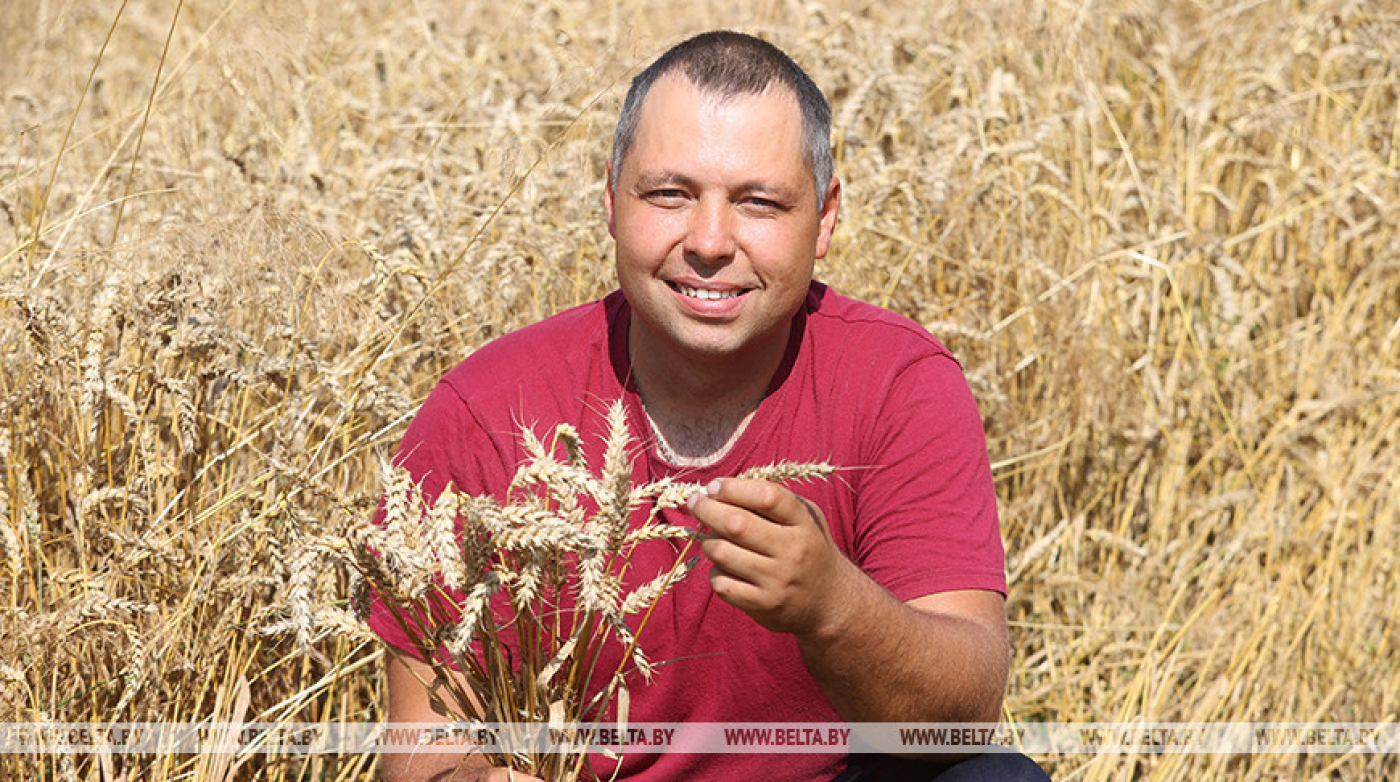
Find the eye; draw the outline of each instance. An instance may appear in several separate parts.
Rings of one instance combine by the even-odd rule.
[[[784,202],[768,197],[754,195],[746,197],[742,203],[744,208],[748,211],[762,215],[776,214],[788,211],[788,207]]]
[[[676,188],[657,188],[643,193],[642,198],[650,203],[661,206],[680,206],[687,198],[686,191]]]

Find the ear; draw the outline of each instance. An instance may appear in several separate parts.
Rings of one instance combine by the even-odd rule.
[[[841,194],[841,186],[838,178],[833,177],[828,185],[819,220],[819,229],[815,251],[815,258],[824,258],[829,250],[831,238],[836,224],[840,206]]]
[[[609,234],[616,239],[614,193],[616,181],[611,160],[608,160],[606,168],[607,177],[603,196]]]

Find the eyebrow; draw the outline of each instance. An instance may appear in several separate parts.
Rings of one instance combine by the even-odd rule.
[[[764,195],[780,202],[794,203],[800,200],[799,194],[788,187],[759,180],[751,180],[740,183],[734,190],[739,193]],[[634,186],[636,191],[643,192],[656,188],[676,185],[686,187],[694,185],[694,180],[681,174],[666,172],[667,173],[643,174],[639,176]]]
[[[659,187],[674,185],[688,186],[694,183],[691,179],[675,173],[645,174],[639,176],[634,186],[637,191],[644,191]]]

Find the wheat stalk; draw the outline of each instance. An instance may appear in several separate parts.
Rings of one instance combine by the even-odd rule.
[[[1394,55],[1400,22],[1377,3],[1331,0],[1308,3],[1094,3],[821,3],[740,9],[732,20],[788,48],[831,98],[843,208],[831,252],[815,269],[833,287],[948,332],[982,407],[1012,576],[1007,606],[1016,658],[1005,705],[1008,720],[1388,718],[1397,711],[1397,637],[1400,375],[1400,144]],[[715,21],[708,4],[678,5],[639,28],[614,4],[561,4],[542,15],[517,4],[420,2],[306,15],[283,3],[195,3],[180,18],[183,59],[163,75],[133,180],[127,177],[171,14],[163,4],[0,3],[0,105],[0,427],[11,435],[0,481],[21,559],[0,550],[0,719],[196,721],[246,671],[257,709],[294,720],[379,717],[375,654],[333,632],[300,657],[248,631],[281,607],[296,540],[372,511],[379,494],[375,454],[393,445],[419,398],[460,357],[495,337],[616,289],[608,232],[599,212],[607,143],[626,79],[650,54]],[[1040,755],[1051,775],[1085,779],[1383,778],[1391,755]],[[236,774],[257,779],[371,779],[375,755],[329,761],[244,754]],[[109,775],[87,754],[73,757],[79,779],[187,779],[195,763],[114,752]],[[91,582],[72,574],[108,575],[104,590],[160,609],[71,619]],[[0,755],[0,778],[59,778],[57,757]],[[691,487],[678,482],[648,498],[632,486],[636,518],[682,506]],[[148,662],[121,715],[131,644],[119,621],[141,634]],[[347,575],[327,571],[308,596],[343,612]],[[519,587],[549,592],[553,571],[524,547]],[[464,552],[464,585],[497,578],[486,556]],[[629,528],[623,546],[668,534],[665,515]],[[578,464],[568,437],[537,434],[555,461]],[[130,181],[118,246],[111,246],[117,204]],[[582,650],[583,637],[553,674],[563,681]],[[112,486],[128,497],[84,503]],[[781,24],[787,8],[813,23]]]
[[[461,692],[449,706],[459,718],[495,723],[578,721],[626,695],[630,670],[650,679],[655,669],[638,644],[641,627],[661,597],[688,574],[699,558],[687,555],[696,530],[659,521],[658,509],[678,507],[701,486],[667,478],[638,488],[631,485],[634,439],[627,424],[625,407],[619,399],[606,412],[607,432],[601,467],[595,475],[586,464],[576,428],[566,423],[556,427],[549,447],[526,426],[520,436],[527,458],[511,480],[510,502],[462,494],[449,486],[429,503],[407,470],[383,464],[384,512],[380,525],[365,518],[349,521],[340,533],[308,537],[295,547],[286,592],[286,616],[265,629],[271,633],[293,632],[305,646],[329,633],[364,638],[365,628],[316,588],[329,564],[350,569],[381,600],[443,683],[459,671],[485,705],[484,712]],[[628,555],[637,543],[660,539],[686,540],[671,569],[629,590],[624,580]],[[531,773],[572,776],[586,765],[578,754],[501,752],[493,760]],[[746,470],[741,476],[772,481],[793,481],[829,476],[831,465],[782,462]],[[623,661],[595,695],[583,692],[603,645],[621,644]],[[461,594],[460,617],[450,625],[439,624],[449,601],[445,588]],[[506,625],[519,640],[518,648],[507,648],[502,637]],[[649,502],[654,508],[633,525],[634,513]],[[586,514],[581,497],[587,496],[596,510]],[[512,618],[501,619],[502,595]],[[643,617],[635,628],[625,620],[636,615]],[[561,599],[574,594],[571,609]]]

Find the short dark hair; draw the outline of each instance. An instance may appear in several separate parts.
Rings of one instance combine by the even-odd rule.
[[[759,38],[734,31],[720,30],[700,34],[672,47],[633,79],[625,100],[614,135],[612,155],[612,186],[635,139],[642,105],[651,87],[661,76],[678,71],[700,90],[726,98],[761,93],[776,81],[796,98],[801,111],[804,158],[814,179],[818,208],[822,208],[826,189],[835,171],[830,142],[831,126],[831,109],[824,95],[811,78],[781,49]]]

